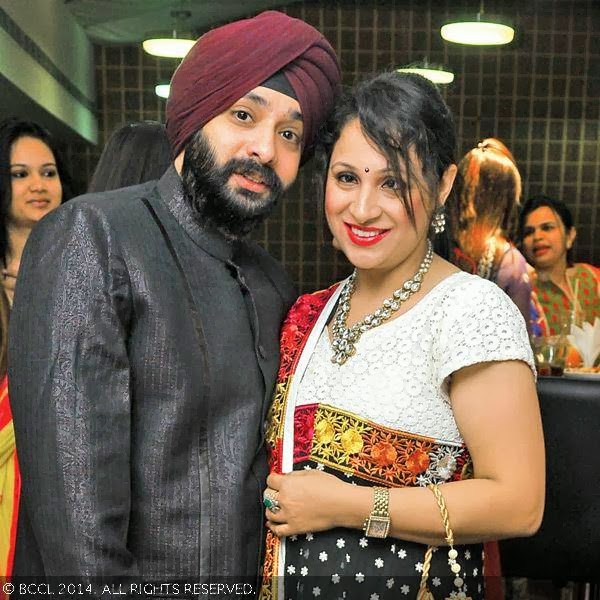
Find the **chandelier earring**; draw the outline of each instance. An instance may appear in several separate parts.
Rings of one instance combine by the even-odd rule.
[[[445,230],[446,224],[446,218],[443,206],[438,206],[434,212],[433,218],[431,224],[431,226],[435,234],[440,234]]]

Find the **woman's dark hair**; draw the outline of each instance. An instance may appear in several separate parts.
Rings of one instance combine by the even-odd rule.
[[[494,138],[488,138],[466,153],[459,163],[455,187],[455,200],[447,203],[452,239],[469,256],[477,261],[485,249],[485,242],[488,236],[499,230],[503,236],[509,239],[514,236],[514,227],[518,213],[521,190],[521,177],[512,154],[502,142]]]
[[[559,217],[565,229],[565,233],[569,233],[574,226],[572,214],[570,210],[565,203],[560,200],[552,198],[546,195],[540,194],[529,198],[524,204],[520,212],[518,220],[518,245],[522,246],[524,235],[525,223],[529,214],[541,207],[548,207]],[[573,264],[572,256],[574,250],[571,248],[567,250],[566,258],[568,266]]]
[[[171,163],[171,150],[164,127],[161,123],[149,121],[131,123],[121,126],[112,133],[105,146],[90,182],[87,192],[101,192],[138,184],[160,178]]]
[[[414,226],[415,221],[410,190],[414,182],[425,181],[426,190],[422,190],[422,198],[435,198],[442,177],[447,167],[455,163],[456,133],[452,114],[435,85],[428,80],[416,74],[391,71],[369,77],[344,93],[338,101],[331,115],[319,133],[315,152],[317,197],[322,207],[326,179],[333,148],[338,140],[345,125],[357,117],[363,132],[385,156],[399,184],[398,194]],[[411,152],[420,164],[422,173],[415,173],[414,169],[417,165],[411,163]],[[431,213],[435,206],[425,206]]]
[[[8,240],[7,221],[12,200],[12,184],[10,168],[10,155],[13,144],[20,138],[29,137],[38,139],[50,149],[54,157],[62,189],[62,202],[69,200],[73,194],[73,185],[71,177],[66,167],[64,160],[55,140],[48,130],[33,122],[14,118],[10,118],[0,122],[0,261],[4,261],[8,250]]]

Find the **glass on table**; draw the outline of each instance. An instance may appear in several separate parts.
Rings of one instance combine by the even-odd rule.
[[[551,336],[532,336],[530,339],[534,356],[537,371],[539,376],[562,376],[564,369],[569,347],[566,337],[562,335],[553,335]]]

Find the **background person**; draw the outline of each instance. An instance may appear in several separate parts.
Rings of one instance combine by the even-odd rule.
[[[525,259],[510,240],[518,217],[519,201],[521,193],[521,178],[513,157],[504,144],[494,138],[484,140],[466,154],[459,163],[454,196],[450,198],[446,206],[449,214],[450,235],[463,258],[454,261],[463,268],[470,260],[476,274],[494,282],[506,292],[519,308],[528,324],[530,313],[531,287]]]
[[[455,134],[452,116],[434,85],[415,74],[384,73],[359,84],[336,104],[317,153],[324,190],[326,218],[331,232],[355,270],[349,278],[330,289],[301,297],[290,311],[282,329],[279,379],[268,419],[267,442],[272,469],[265,494],[267,532],[263,598],[380,598],[417,597],[423,572],[435,597],[465,595],[482,599],[482,541],[533,534],[540,525],[544,499],[544,452],[532,354],[526,328],[518,309],[497,285],[456,268],[433,253],[429,234],[444,227],[441,212],[457,171],[454,162]],[[457,547],[431,552],[426,547],[444,545],[445,532],[435,489],[445,500]]]
[[[116,129],[110,136],[103,150],[91,179],[88,189],[89,193],[101,192],[139,184],[160,178],[171,164],[171,150],[164,125],[153,121],[145,121],[126,124]]]
[[[4,290],[11,304],[23,249],[34,225],[43,217],[71,197],[72,191],[71,179],[55,141],[48,131],[36,123],[15,118],[11,118],[0,122],[0,258],[2,262],[2,278]]]
[[[524,205],[519,216],[519,233],[520,245],[527,259],[534,269],[532,276],[532,284],[539,309],[538,321],[544,335],[554,335],[565,333],[573,320],[593,323],[595,318],[600,316],[600,272],[598,268],[586,263],[574,263],[572,259],[572,250],[576,237],[576,231],[570,210],[562,201],[543,195],[531,197]]]

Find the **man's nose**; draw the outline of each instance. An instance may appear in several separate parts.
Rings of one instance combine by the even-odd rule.
[[[259,128],[255,130],[253,137],[248,142],[246,149],[248,156],[257,160],[262,164],[268,164],[273,165],[276,161],[277,150],[276,145],[276,134],[271,128]]]

